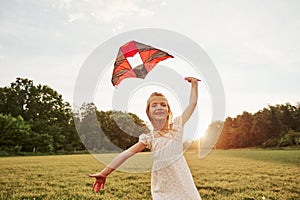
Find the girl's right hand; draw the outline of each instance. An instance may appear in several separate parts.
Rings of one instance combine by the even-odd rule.
[[[186,80],[191,83],[193,82],[197,82],[202,80],[192,77],[185,77],[185,81]]]
[[[96,174],[89,174],[89,177],[94,178],[95,178],[95,180],[92,187],[92,191],[95,191],[95,187],[96,189],[96,193],[97,193],[101,190],[99,189],[104,189],[104,186],[106,181],[106,177],[102,176],[98,173]]]

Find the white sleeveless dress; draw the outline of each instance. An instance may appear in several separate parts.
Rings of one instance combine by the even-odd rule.
[[[164,135],[159,137],[154,137],[153,132],[148,134],[141,134],[139,137],[139,141],[145,144],[151,149],[153,162],[151,178],[151,192],[153,200],[201,200],[199,193],[194,183],[193,178],[190,171],[186,161],[183,155],[183,145],[182,141],[183,135],[183,129],[180,118],[175,118],[173,125],[173,129]]]

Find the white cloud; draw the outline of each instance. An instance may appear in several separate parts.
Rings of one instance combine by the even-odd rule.
[[[116,0],[112,1],[108,0],[99,1],[95,0],[87,1],[81,0],[75,1],[67,0],[59,1],[53,4],[53,7],[66,13],[68,17],[68,22],[72,23],[73,22],[84,19],[88,20],[92,20],[96,19],[100,22],[109,23],[113,22],[117,22],[122,19],[127,17],[134,18],[144,17],[148,17],[153,16],[154,12],[148,9],[146,4],[136,0]]]
[[[166,6],[168,4],[164,1],[162,1],[161,4],[162,6]]]
[[[125,24],[120,22],[118,25],[117,24],[115,28],[113,28],[113,34],[116,35],[120,32],[121,32],[121,31],[125,26]]]
[[[79,20],[83,18],[84,18],[84,14],[82,13],[70,13],[68,16],[68,22],[71,23],[75,21],[75,20]]]

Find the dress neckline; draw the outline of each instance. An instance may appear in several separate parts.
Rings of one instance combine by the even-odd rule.
[[[153,139],[164,138],[171,138],[175,135],[171,134],[171,131],[173,134],[173,131],[169,130],[169,131],[162,135],[161,135],[157,133],[155,134],[153,133],[157,131],[152,130],[151,133]],[[158,137],[154,137],[157,135],[160,135]],[[170,136],[167,136],[168,135]]]

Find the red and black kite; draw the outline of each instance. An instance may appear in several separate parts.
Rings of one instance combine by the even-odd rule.
[[[151,71],[155,66],[159,62],[169,58],[173,58],[173,56],[165,52],[147,45],[135,41],[131,41],[120,47],[116,60],[114,64],[114,68],[112,76],[112,85],[117,86],[124,78],[140,78],[144,79],[146,77],[147,73]]]

